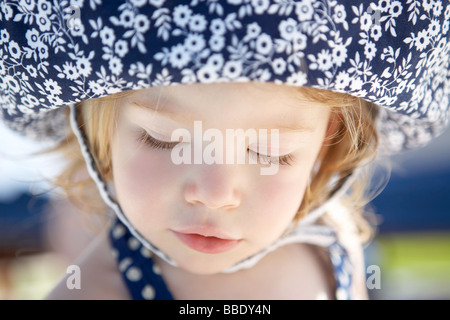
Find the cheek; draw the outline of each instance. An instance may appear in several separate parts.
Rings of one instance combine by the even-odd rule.
[[[304,189],[306,185],[305,178],[301,175],[293,175],[292,173],[288,176],[283,176],[282,174],[268,180],[266,183],[262,184],[262,199],[268,199],[267,203],[268,202],[275,206],[280,207],[291,206],[291,203],[297,203],[301,201],[302,196]]]
[[[163,173],[167,171],[164,167],[164,161],[162,161],[161,156],[153,156],[149,154],[139,154],[129,157],[124,156],[118,161],[113,162],[113,173],[116,189],[122,190],[131,197],[142,198],[148,197],[164,187],[164,182],[168,182],[167,176]]]
[[[149,218],[156,219],[160,219],[165,216],[161,213],[168,211],[168,207],[176,189],[176,173],[170,162],[170,152],[151,150],[144,146],[139,148],[130,144],[120,147],[113,151],[113,177],[114,185],[119,202],[124,212],[128,217],[136,226],[143,225]]]
[[[281,235],[292,221],[296,214],[301,204],[308,181],[309,174],[309,170],[300,170],[294,173],[290,169],[285,172],[280,172],[274,176],[266,177],[258,182],[254,188],[253,200],[250,206],[254,216],[251,220],[252,226],[250,229],[261,234],[271,235],[273,240]],[[271,241],[268,236],[267,241]]]

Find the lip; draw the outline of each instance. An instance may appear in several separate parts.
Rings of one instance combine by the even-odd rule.
[[[177,231],[171,230],[174,234],[182,243],[186,245],[192,249],[202,253],[214,254],[223,253],[231,250],[237,246],[241,241],[241,239],[233,239],[225,235],[219,233],[213,232],[209,232],[202,229],[201,230],[197,230],[189,230]]]

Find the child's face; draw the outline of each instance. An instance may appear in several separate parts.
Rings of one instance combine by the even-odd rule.
[[[282,235],[292,221],[301,203],[313,167],[326,137],[330,114],[329,107],[316,103],[303,101],[297,90],[289,87],[264,84],[216,84],[212,85],[183,85],[137,91],[119,101],[120,109],[115,135],[112,142],[113,180],[119,203],[132,224],[151,242],[168,255],[181,267],[194,273],[209,274],[218,272],[254,254],[268,246]],[[203,147],[199,152],[214,144],[202,136],[209,129],[215,129],[225,139],[227,129],[241,129],[272,133],[271,129],[279,129],[279,156],[291,155],[290,165],[280,162],[277,174],[261,175],[261,168],[268,165],[266,160],[259,164],[250,164],[248,158],[256,155],[257,148],[255,144],[243,146],[248,160],[244,163],[205,164],[205,159],[199,159],[201,164],[194,164],[194,144],[203,140]],[[170,144],[158,143],[159,149],[149,139],[142,141],[143,135],[148,134],[157,140],[170,142],[172,131],[183,127],[191,137],[191,143],[183,142],[184,146],[192,149],[192,163],[175,164]],[[223,148],[214,152],[230,152],[229,141],[223,141]],[[201,121],[202,132],[194,128],[194,121]],[[235,143],[235,155],[239,152],[239,144]]]

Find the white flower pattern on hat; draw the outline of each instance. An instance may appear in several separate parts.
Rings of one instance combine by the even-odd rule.
[[[165,0],[134,0],[122,1],[88,0],[54,1],[44,0],[10,1],[0,3],[0,105],[4,119],[19,131],[34,118],[42,117],[41,113],[67,104],[127,90],[180,83],[201,83],[239,81],[262,81],[314,87],[352,94],[420,121],[401,122],[403,126],[420,124],[434,136],[446,125],[448,116],[450,42],[449,36],[450,4],[437,0],[406,0],[402,1],[384,0],[366,2],[314,0],[288,1],[275,0],[271,1],[236,0],[218,1],[193,0],[183,3]],[[416,146],[418,142],[415,136],[405,136],[403,148]],[[409,132],[396,126],[391,126],[390,130]],[[73,12],[74,8],[80,13],[77,17]],[[438,91],[441,99],[435,99]]]

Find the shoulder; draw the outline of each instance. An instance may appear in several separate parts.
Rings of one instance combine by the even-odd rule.
[[[83,253],[81,257],[70,266],[68,266],[68,272],[59,282],[46,298],[48,300],[121,300],[130,299],[128,292],[122,280],[121,274],[118,270],[109,246],[107,234],[102,234],[97,236]]]
[[[309,244],[296,244],[294,247],[297,252],[297,259],[300,259],[297,263],[301,264],[302,272],[298,279],[304,288],[305,287],[309,289],[305,292],[306,296],[301,298],[304,299],[314,300],[329,299],[335,299],[335,281],[333,269],[327,253],[326,248]]]

